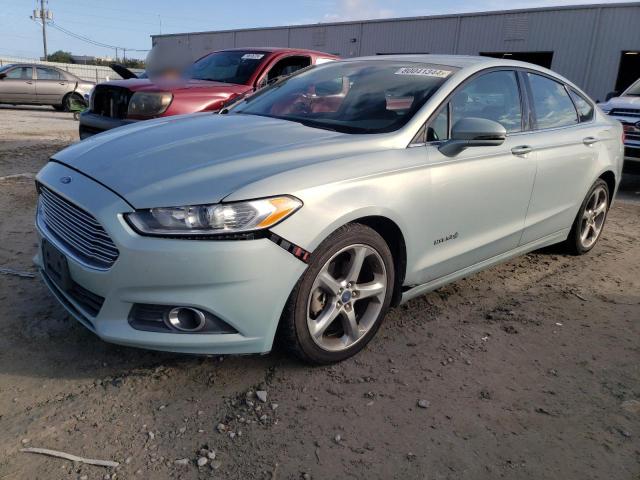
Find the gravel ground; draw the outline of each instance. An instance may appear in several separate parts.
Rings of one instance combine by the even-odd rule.
[[[391,311],[377,337],[358,357],[331,367],[309,368],[277,351],[265,356],[193,357],[124,348],[102,342],[67,316],[37,279],[0,274],[0,453],[0,479],[209,478],[270,479],[332,478],[509,479],[640,479],[640,243],[639,177],[625,176],[624,200],[615,203],[600,243],[589,255],[570,258],[553,249],[536,252],[455,283]],[[0,176],[24,174],[0,180],[0,266],[33,272],[31,261],[36,245],[33,217],[35,198],[32,176],[54,152],[77,139],[77,124],[70,117],[47,108],[0,109]],[[87,457],[121,462],[119,468],[105,468],[20,452],[23,447],[44,447]]]

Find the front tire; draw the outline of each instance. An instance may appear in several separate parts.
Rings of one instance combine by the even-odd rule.
[[[304,361],[315,364],[328,364],[341,361],[354,355],[365,347],[378,330],[391,302],[395,277],[393,257],[385,240],[372,228],[359,224],[349,224],[332,233],[312,254],[309,267],[292,292],[283,313],[280,328],[280,339],[289,350]]]
[[[604,180],[598,179],[593,185],[585,198],[578,213],[566,242],[566,246],[570,253],[577,255],[585,254],[593,248],[599,239],[603,229],[608,211],[610,194],[608,185]]]
[[[84,102],[83,98],[79,95],[75,93],[68,93],[63,99],[62,105],[61,106],[61,110],[66,112],[70,112],[71,111],[73,106],[71,102],[75,99],[78,103],[79,102],[85,103]]]

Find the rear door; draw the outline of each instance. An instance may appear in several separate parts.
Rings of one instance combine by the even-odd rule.
[[[35,99],[35,88],[33,78],[33,68],[30,66],[18,66],[11,69],[6,72],[6,77],[0,80],[0,102],[5,103],[32,103]]]
[[[41,66],[36,66],[36,90],[37,102],[41,104],[60,105],[65,94],[71,90],[70,83],[60,71],[54,68]]]
[[[531,153],[518,153],[526,138],[526,107],[521,94],[521,86],[516,72],[511,70],[499,70],[477,75],[458,88],[436,116],[431,119],[425,131],[429,169],[429,181],[425,188],[425,197],[420,207],[425,210],[424,229],[430,231],[425,239],[427,257],[422,261],[427,267],[422,273],[422,281],[427,282],[515,249],[521,237],[535,175],[535,155]],[[449,137],[451,126],[465,117],[485,118],[502,124],[508,132],[505,142],[501,146],[481,147],[470,147],[453,157],[443,155],[437,147]]]
[[[604,126],[597,125],[594,121],[594,108],[591,102],[555,79],[542,74],[527,72],[522,74],[528,87],[531,100],[532,124],[533,131],[528,135],[528,143],[536,153],[537,171],[531,202],[521,243],[525,244],[538,239],[555,234],[570,228],[579,207],[593,179],[596,159],[607,135]]]

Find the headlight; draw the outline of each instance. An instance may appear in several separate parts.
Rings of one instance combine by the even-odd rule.
[[[133,118],[138,117],[149,117],[159,115],[165,112],[172,101],[173,95],[167,92],[153,92],[149,93],[145,92],[135,92],[130,99],[128,107],[128,116]]]
[[[288,196],[270,198],[240,202],[189,206],[156,208],[141,210],[125,215],[125,217],[135,230],[142,234],[160,236],[204,236],[242,233],[270,228],[291,215],[302,206],[302,202],[296,198]]]

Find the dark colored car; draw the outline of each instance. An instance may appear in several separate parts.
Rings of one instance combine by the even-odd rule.
[[[85,97],[96,83],[83,80],[63,70],[48,65],[34,64],[12,64],[0,67],[0,103],[13,104],[51,105],[57,110],[70,111],[73,100],[83,103]]]
[[[285,76],[308,66],[336,60],[336,56],[325,53],[307,50],[276,48],[241,48],[214,52],[199,59],[179,78],[135,78],[108,82],[97,85],[91,97],[89,110],[80,115],[79,138],[84,139],[94,134],[133,122],[152,118],[208,111],[216,112],[229,102],[263,87],[279,77]]]

